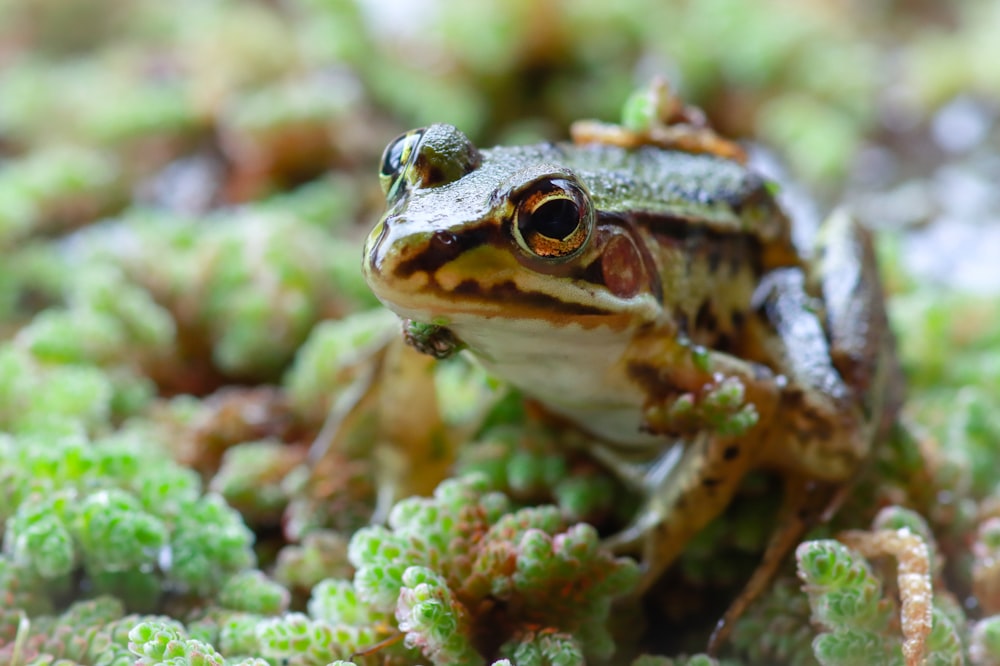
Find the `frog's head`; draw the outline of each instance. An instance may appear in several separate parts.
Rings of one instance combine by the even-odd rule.
[[[380,177],[388,209],[367,240],[364,269],[367,281],[379,299],[405,319],[449,328],[460,340],[487,357],[498,353],[496,340],[541,336],[578,342],[583,330],[621,335],[624,330],[656,316],[658,309],[656,272],[630,226],[618,218],[600,213],[582,177],[560,164],[560,148],[549,145],[479,151],[461,131],[449,125],[434,125],[404,134],[388,145],[383,157]]]

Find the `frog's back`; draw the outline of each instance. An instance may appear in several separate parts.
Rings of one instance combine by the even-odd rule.
[[[549,143],[527,146],[501,147],[483,151],[490,161],[513,170],[526,164],[550,163],[571,169],[586,185],[599,211],[610,213],[642,213],[661,218],[668,224],[670,219],[684,220],[694,227],[703,226],[716,233],[750,233],[765,242],[778,241],[789,236],[788,223],[771,197],[766,182],[760,175],[735,161],[705,154],[694,154],[651,147],[632,149],[600,144]]]
[[[733,350],[739,346],[754,290],[765,272],[780,267],[801,264],[792,240],[790,223],[775,201],[766,181],[757,173],[735,161],[712,156],[646,147],[632,150],[606,145],[545,144],[538,146],[497,149],[497,157],[521,164],[539,161],[556,163],[572,170],[589,189],[599,216],[599,226],[622,226],[645,248],[657,269],[661,302],[683,336],[714,349]]]

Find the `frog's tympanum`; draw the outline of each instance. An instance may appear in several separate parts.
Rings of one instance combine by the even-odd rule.
[[[619,550],[642,549],[647,587],[675,560],[691,538],[728,505],[740,481],[751,469],[772,468],[786,479],[786,502],[762,569],[748,587],[758,591],[811,515],[818,516],[861,469],[882,426],[892,419],[895,362],[869,236],[844,211],[834,213],[824,224],[809,258],[793,244],[789,219],[776,202],[772,184],[724,151],[670,149],[647,142],[584,138],[581,142],[478,149],[456,127],[440,124],[407,133],[387,146],[380,171],[388,209],[367,240],[363,270],[377,298],[408,322],[408,337],[419,349],[441,356],[465,348],[492,372],[602,442],[596,456],[649,498],[632,525],[611,539]]]

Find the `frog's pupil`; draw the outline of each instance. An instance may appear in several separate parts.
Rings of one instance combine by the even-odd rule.
[[[569,236],[576,230],[580,218],[578,205],[571,200],[564,198],[557,198],[546,201],[532,211],[526,224],[536,232],[553,239],[562,240]]]
[[[382,174],[388,176],[394,176],[398,173],[402,166],[402,159],[404,150],[408,137],[404,136],[394,141],[385,153],[381,170]]]

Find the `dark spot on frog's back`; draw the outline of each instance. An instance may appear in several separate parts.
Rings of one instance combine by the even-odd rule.
[[[452,261],[465,252],[475,247],[492,242],[496,231],[486,224],[467,227],[460,234],[455,234],[446,230],[439,230],[431,235],[422,251],[410,258],[401,261],[395,272],[400,278],[407,278],[418,272],[435,273],[439,268]]]
[[[717,330],[718,321],[715,315],[710,301],[707,300],[702,303],[697,312],[695,322],[696,329],[700,331],[713,332]]]
[[[708,261],[709,271],[714,274],[718,272],[722,259],[722,248],[718,247],[712,247],[708,253]]]
[[[772,195],[766,179],[754,171],[747,170],[739,188],[725,192],[723,198],[738,216],[751,208],[757,208],[768,211],[777,211],[778,207]]]
[[[746,321],[746,314],[741,310],[735,310],[730,314],[731,327],[738,332],[742,329]]]
[[[684,248],[686,271],[689,275],[698,263],[703,261],[710,273],[717,273],[727,262],[731,278],[736,277],[742,269],[749,269],[755,275],[761,272],[761,248],[760,239],[753,231],[715,228],[701,221],[672,216],[641,213],[632,214],[634,221],[654,234],[660,243],[669,246]]]

